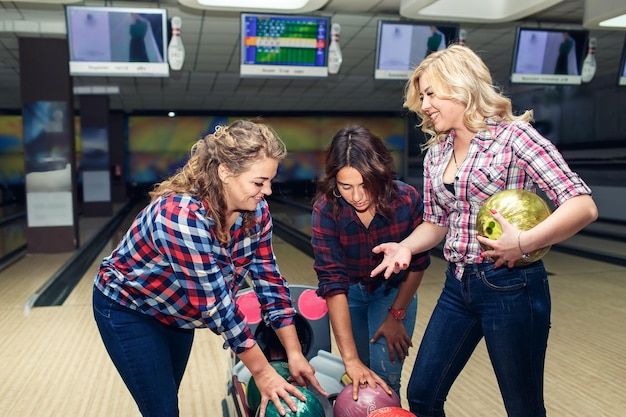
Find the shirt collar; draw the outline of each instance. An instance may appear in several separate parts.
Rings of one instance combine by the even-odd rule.
[[[338,201],[342,208],[341,213],[340,220],[343,226],[345,227],[349,224],[357,221],[357,216],[353,207],[349,204],[343,198],[339,198]]]
[[[494,138],[497,137],[503,128],[503,124],[498,122],[488,117],[485,121],[487,125],[487,130],[482,130],[477,133],[472,137],[471,142],[474,142],[483,150],[488,148]],[[451,130],[449,134],[445,139],[446,147],[452,146],[454,139],[456,135],[454,130]]]
[[[342,198],[338,199],[338,200],[342,208],[340,219],[342,226],[345,227],[353,222],[357,222],[358,218],[356,211],[353,206],[348,203]],[[379,221],[388,221],[378,213],[375,213],[371,223],[372,224]]]

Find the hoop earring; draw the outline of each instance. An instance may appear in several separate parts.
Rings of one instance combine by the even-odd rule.
[[[339,192],[335,189],[333,189],[333,194],[336,198],[340,198],[342,197],[340,193],[338,196],[337,192]]]

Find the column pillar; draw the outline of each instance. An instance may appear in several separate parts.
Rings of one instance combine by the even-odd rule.
[[[113,212],[111,197],[110,133],[109,124],[109,97],[105,95],[79,95],[81,128],[80,136],[81,140],[81,149],[80,170],[82,181],[82,212],[85,217],[98,217],[111,216]]]
[[[72,84],[72,80],[69,74],[69,53],[66,39],[38,38],[27,38],[19,37],[20,82],[23,120],[28,249],[28,253],[50,253],[73,252],[79,245],[76,187],[74,114]]]
[[[127,181],[127,142],[125,124],[125,116],[123,112],[119,111],[110,113],[109,125],[110,131],[109,137],[112,179],[111,188],[113,203],[124,203],[128,200]]]

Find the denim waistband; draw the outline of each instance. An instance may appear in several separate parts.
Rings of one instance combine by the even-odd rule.
[[[485,271],[489,271],[494,269],[494,262],[487,262],[481,263],[467,264],[463,265],[464,269],[463,275],[465,276]],[[543,260],[537,260],[537,261],[527,264],[513,267],[509,269],[515,270],[533,268],[539,265]],[[452,262],[448,262],[447,268],[451,270],[452,272],[456,271],[457,264]],[[498,268],[508,268],[504,265]]]

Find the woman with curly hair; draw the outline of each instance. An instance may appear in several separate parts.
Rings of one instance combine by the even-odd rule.
[[[324,392],[314,376],[314,370],[303,355],[294,322],[295,313],[287,284],[277,267],[271,241],[273,228],[265,197],[271,193],[271,183],[286,152],[284,145],[267,125],[239,120],[208,135],[193,146],[189,160],[176,174],[157,185],[150,194],[151,202],[139,213],[119,244],[101,264],[95,280],[93,295],[94,316],[106,349],[143,416],[178,417],[178,390],[189,358],[195,328],[208,328],[224,337],[225,341],[251,372],[262,396],[260,411],[262,416],[270,399],[283,414],[281,399],[295,412],[295,403],[289,393],[305,401],[303,394],[276,372],[260,349],[235,301],[235,296],[247,275],[251,280],[260,303],[263,320],[275,330],[286,351],[290,372],[298,385],[311,385]]]

